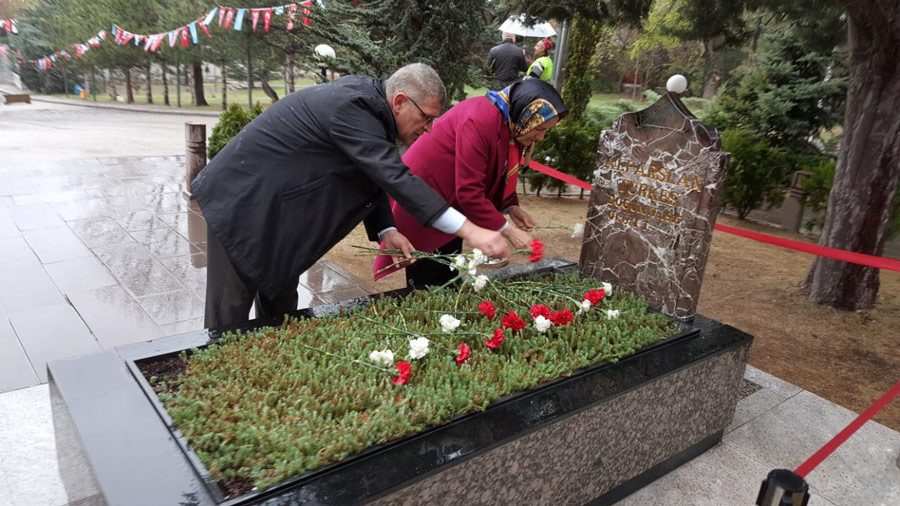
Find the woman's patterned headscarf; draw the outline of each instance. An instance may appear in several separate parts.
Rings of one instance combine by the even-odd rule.
[[[567,109],[561,97],[555,88],[550,84],[538,79],[528,78],[514,83],[500,91],[488,91],[487,97],[500,111],[509,126],[512,139],[522,136],[543,123],[555,117],[561,117],[565,115]]]

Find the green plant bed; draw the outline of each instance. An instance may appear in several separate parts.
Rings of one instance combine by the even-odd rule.
[[[649,311],[643,298],[615,292],[584,311],[583,295],[601,284],[569,274],[533,280],[491,281],[477,293],[471,283],[452,289],[413,292],[403,298],[381,297],[367,305],[336,316],[288,320],[280,327],[267,327],[248,333],[226,333],[217,344],[177,356],[175,370],[154,375],[144,372],[174,422],[213,477],[232,494],[242,493],[254,486],[261,488],[356,454],[369,447],[393,441],[445,423],[459,415],[483,410],[493,401],[510,394],[529,389],[599,363],[618,360],[678,333],[680,329],[663,315]],[[543,334],[529,312],[536,303],[549,307],[553,324]],[[412,360],[407,353],[423,352],[409,341],[423,337],[429,340],[427,356]],[[371,353],[392,349],[396,364],[376,363]],[[510,310],[519,314],[526,327],[516,332],[507,328]],[[461,321],[456,329],[442,328],[441,317],[448,314]],[[485,300],[497,307],[493,320],[479,306]],[[400,360],[412,364],[408,379],[400,374]],[[504,331],[502,343],[494,336],[498,327]],[[464,361],[461,345],[470,348]]]

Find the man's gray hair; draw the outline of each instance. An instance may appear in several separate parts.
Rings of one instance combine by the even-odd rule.
[[[510,40],[515,43],[516,38],[515,34],[507,32],[502,32],[502,39],[500,40]]]
[[[426,100],[430,97],[434,97],[442,105],[446,100],[446,91],[443,83],[437,72],[431,66],[421,63],[414,63],[405,66],[394,72],[386,82],[386,93],[389,100],[399,92],[403,92],[417,102]]]

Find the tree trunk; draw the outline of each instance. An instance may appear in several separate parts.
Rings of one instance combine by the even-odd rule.
[[[197,61],[193,63],[193,86],[194,90],[193,94],[195,99],[194,105],[203,106],[207,106],[209,105],[205,98],[203,73],[202,62]]]
[[[842,2],[848,10],[848,43],[850,55],[850,72],[844,124],[844,134],[823,229],[819,243],[825,246],[879,256],[883,254],[892,211],[891,203],[900,177],[900,84],[900,2],[860,4],[847,0]],[[812,302],[847,309],[872,308],[879,286],[879,273],[876,269],[819,257],[814,261],[807,278]]]
[[[289,93],[289,80],[288,75],[289,69],[290,55],[286,53],[285,56],[285,61],[283,67],[283,83],[284,87],[283,91],[285,96]]]
[[[188,67],[186,66],[183,76],[184,81],[183,82],[184,86],[189,90],[191,98],[189,102],[193,105],[196,105],[196,97],[195,90],[192,84],[192,75],[193,71],[192,66]]]
[[[708,99],[713,99],[721,84],[721,77],[718,72],[713,69],[713,64],[712,60],[714,51],[714,41],[710,39],[703,40],[703,61],[704,77],[703,98]]]
[[[147,83],[147,87],[146,91],[147,101],[148,104],[153,104],[152,83],[152,65],[148,64],[146,69]]]
[[[164,61],[161,65],[162,71],[163,95],[164,99],[164,103],[166,106],[170,106],[169,90],[168,86],[167,71],[167,66]]]
[[[295,71],[294,59],[292,55],[289,55],[289,71],[288,75],[289,93],[295,92],[295,74],[294,69]]]
[[[106,69],[105,76],[106,82],[110,91],[110,96],[114,101],[118,101],[118,94],[115,82],[116,78],[113,69]],[[105,88],[107,87],[105,84]]]
[[[270,98],[273,103],[279,100],[279,98],[276,92],[269,83],[267,78],[261,78],[260,83],[261,87],[266,96]]]
[[[124,71],[126,78],[126,95],[128,104],[133,104],[135,100],[134,99],[134,95],[132,83],[132,75],[130,67],[126,67]]]
[[[223,61],[220,68],[221,69],[222,87],[222,109],[225,110],[227,109],[227,77],[226,73],[225,62]]]

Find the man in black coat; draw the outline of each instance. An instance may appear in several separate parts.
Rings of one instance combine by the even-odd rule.
[[[218,328],[246,321],[255,298],[258,317],[279,316],[297,308],[298,277],[362,221],[371,240],[383,240],[387,248],[401,250],[408,259],[413,246],[396,230],[388,201],[388,194],[422,223],[463,238],[493,258],[508,257],[508,245],[499,232],[479,228],[450,206],[425,182],[409,173],[398,152],[397,141],[408,145],[429,130],[447,95],[438,74],[425,64],[412,64],[400,69],[385,82],[367,77],[350,76],[293,93],[276,102],[248,125],[200,172],[191,189],[209,225],[205,327]]]
[[[488,65],[494,74],[496,85],[498,90],[506,87],[518,78],[519,72],[525,72],[527,68],[527,63],[524,50],[515,45],[515,34],[503,32],[503,41],[498,45],[491,48],[488,57]]]

